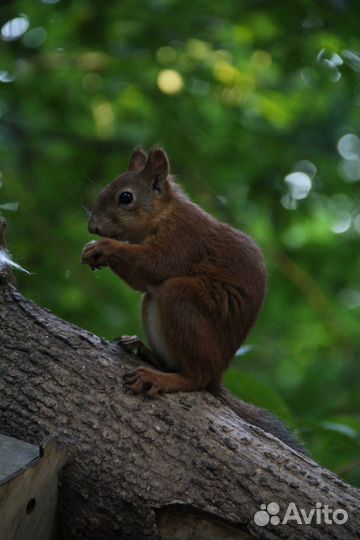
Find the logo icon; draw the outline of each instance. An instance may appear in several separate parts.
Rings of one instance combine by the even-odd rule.
[[[268,504],[260,504],[260,511],[257,511],[254,516],[254,520],[255,524],[262,527],[267,525],[270,523],[273,525],[277,525],[280,523],[280,519],[277,515],[280,510],[279,504],[275,502],[271,502]]]

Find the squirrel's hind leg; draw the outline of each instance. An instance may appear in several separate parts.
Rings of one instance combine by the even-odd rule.
[[[219,322],[216,305],[208,290],[207,280],[200,277],[187,276],[168,280],[158,290],[158,301],[161,323],[167,344],[179,361],[184,372],[189,368],[192,374],[199,367],[201,371],[212,374],[217,378],[225,369],[229,360],[224,344],[225,333],[222,322]]]
[[[134,372],[125,374],[123,378],[124,382],[125,388],[129,390],[135,394],[146,393],[147,396],[152,397],[158,394],[165,393],[173,393],[179,391],[193,391],[199,389],[198,382],[179,373],[167,373],[144,367],[140,367]]]
[[[189,276],[167,280],[159,289],[157,293],[160,319],[162,329],[167,346],[178,365],[179,386],[174,390],[164,390],[168,391],[176,391],[181,390],[188,391],[208,389],[218,387],[219,383],[231,357],[228,358],[223,346],[224,338],[221,325],[217,325],[213,310],[213,302],[201,277]]]
[[[206,295],[206,288],[200,277],[184,277],[169,279],[156,289],[156,312],[158,339],[158,344],[176,364],[177,373],[165,373],[144,367],[124,376],[125,386],[135,394],[145,392],[150,396],[160,393],[170,393],[180,391],[192,391],[218,388],[224,370],[230,358],[225,358],[221,329],[216,324],[211,311],[212,307],[211,300]]]

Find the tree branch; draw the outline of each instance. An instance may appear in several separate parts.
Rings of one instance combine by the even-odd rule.
[[[330,472],[325,470],[308,458],[292,450],[276,438],[245,422],[213,396],[204,392],[182,393],[147,400],[124,393],[122,375],[139,363],[138,358],[116,345],[63,321],[23,297],[12,284],[3,279],[0,283],[0,429],[7,434],[35,443],[52,434],[57,434],[61,442],[68,446],[68,462],[62,472],[59,501],[59,520],[63,537],[94,539],[229,538],[356,539],[359,528],[359,492]],[[308,525],[299,525],[294,519],[286,524],[259,526],[252,520],[261,503],[278,502],[282,515],[291,501],[308,512],[318,503],[345,509],[349,515],[347,523],[341,525],[312,522]]]

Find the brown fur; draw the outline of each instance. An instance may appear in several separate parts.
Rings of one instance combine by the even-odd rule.
[[[167,367],[176,369],[179,373],[164,373],[146,368],[137,371],[131,387],[136,393],[146,389],[151,393],[185,390],[218,389],[224,372],[253,325],[262,307],[266,290],[266,274],[262,254],[252,239],[244,233],[218,221],[189,200],[169,175],[169,166],[166,153],[157,147],[147,156],[140,150],[136,150],[130,158],[129,171],[123,174],[103,190],[96,203],[89,225],[90,232],[97,232],[106,238],[87,247],[83,255],[83,261],[93,267],[108,266],[133,288],[145,293],[143,308],[144,328],[153,350]],[[132,192],[136,199],[131,205],[123,207],[117,200],[123,190]]]
[[[142,316],[145,333],[151,346],[150,351],[135,337],[125,336],[121,341],[126,345],[135,344],[140,356],[163,370],[142,367],[125,376],[125,385],[134,393],[146,392],[150,397],[162,392],[192,391],[206,389],[215,394],[243,419],[273,434],[300,452],[304,452],[303,447],[278,419],[266,411],[236,399],[221,385],[222,376],[232,358],[249,333],[262,307],[266,293],[267,277],[262,254],[252,239],[244,233],[218,221],[189,200],[169,174],[169,160],[161,148],[154,148],[147,157],[143,150],[135,150],[130,158],[128,171],[120,176],[100,193],[89,222],[89,231],[106,238],[85,245],[81,261],[93,268],[109,267],[133,288],[144,293]],[[124,191],[130,192],[134,199],[128,204],[122,204],[120,196]]]

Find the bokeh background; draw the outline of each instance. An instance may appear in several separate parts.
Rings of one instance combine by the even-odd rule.
[[[164,145],[171,159],[172,169],[193,199],[211,213],[251,234],[263,249],[267,261],[270,283],[266,305],[257,325],[226,376],[227,385],[242,398],[272,410],[299,431],[315,459],[353,483],[358,483],[358,309],[359,305],[357,249],[360,230],[360,214],[356,195],[359,181],[358,120],[360,62],[357,2],[348,0],[269,2],[262,0],[192,0],[97,1],[85,0],[16,0],[1,3],[0,46],[0,209],[8,221],[8,241],[15,259],[33,274],[17,274],[19,289],[31,299],[68,320],[108,338],[142,332],[139,315],[140,297],[106,269],[96,273],[79,264],[81,248],[88,240],[86,208],[90,208],[99,190],[126,168],[130,150],[141,143],[147,150],[156,142]]]

